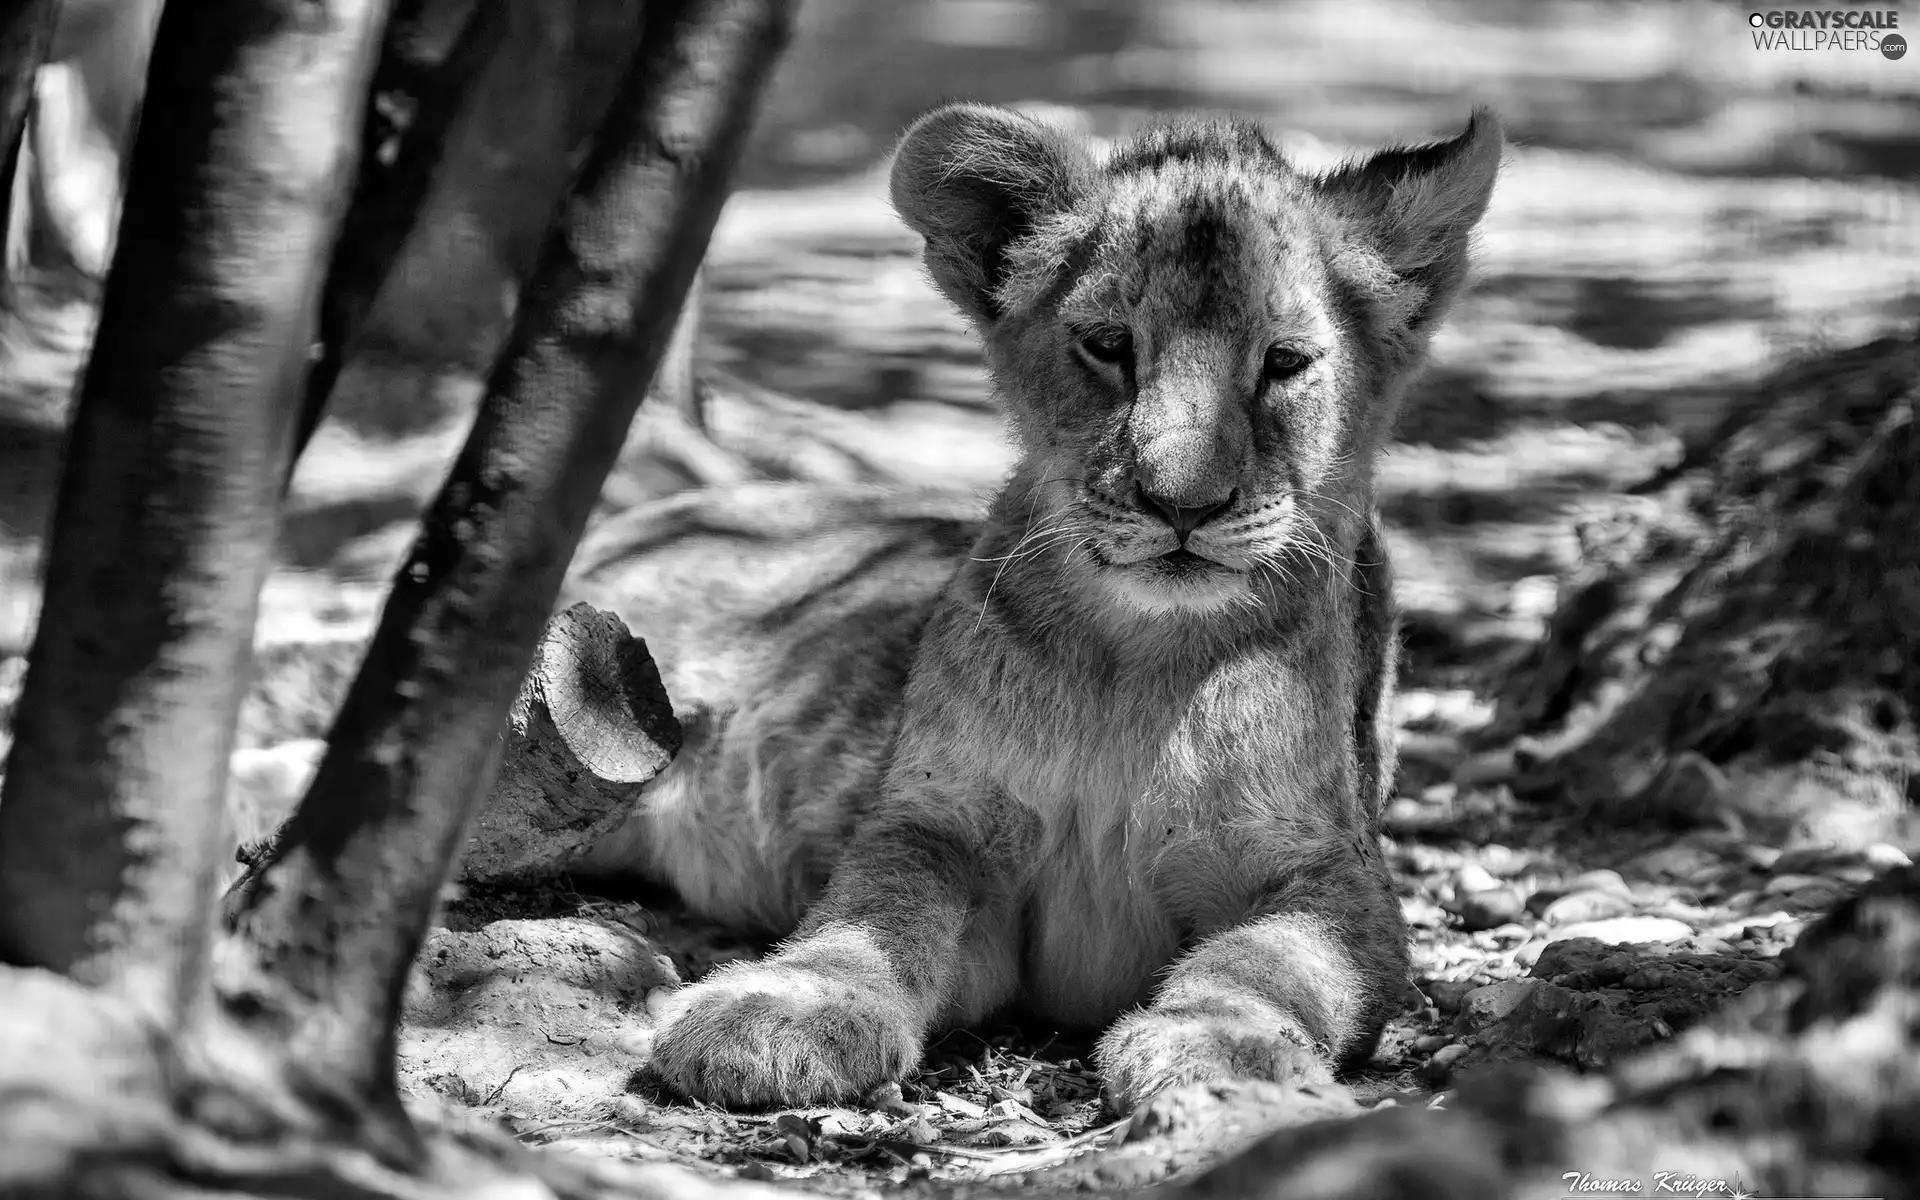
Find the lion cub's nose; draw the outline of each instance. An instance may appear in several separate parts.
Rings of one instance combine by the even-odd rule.
[[[1207,521],[1226,509],[1233,503],[1237,492],[1229,492],[1224,498],[1195,505],[1183,505],[1148,491],[1143,485],[1136,484],[1137,499],[1143,509],[1155,513],[1168,522],[1183,545],[1192,532]]]

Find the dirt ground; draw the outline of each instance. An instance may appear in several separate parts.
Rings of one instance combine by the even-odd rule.
[[[1442,1105],[1457,1074],[1484,1061],[1542,1060],[1589,1070],[1675,1033],[1759,978],[1812,915],[1917,851],[1904,818],[1765,831],[1731,816],[1681,832],[1635,828],[1515,796],[1512,752],[1485,739],[1500,687],[1537,643],[1581,554],[1575,527],[1605,517],[1789,364],[1920,325],[1920,62],[1759,52],[1745,38],[1744,11],[1717,5],[1373,5],[1217,3],[1160,14],[1117,53],[1070,59],[1044,74],[1022,60],[963,84],[929,72],[914,106],[947,92],[1041,105],[1101,136],[1169,104],[1230,107],[1262,114],[1299,157],[1330,159],[1352,144],[1442,132],[1477,98],[1503,108],[1517,141],[1484,228],[1477,283],[1443,332],[1381,475],[1408,646],[1398,710],[1404,767],[1387,834],[1414,940],[1414,981],[1373,1065],[1326,1096],[1180,1095],[1125,1123],[1104,1107],[1081,1045],[1045,1029],[987,1029],[952,1035],[931,1050],[923,1075],[858,1107],[738,1115],[656,1094],[643,1076],[650,997],[753,948],[685,919],[667,897],[467,893],[424,951],[400,1051],[406,1089],[430,1121],[505,1120],[528,1143],[854,1194],[1143,1185],[1191,1169],[1271,1124],[1380,1104]],[[790,64],[782,116],[726,212],[709,260],[701,353],[712,460],[737,475],[927,483],[985,498],[1009,464],[975,350],[921,274],[914,243],[887,211],[872,112],[891,111],[820,85],[850,8],[824,2]],[[448,421],[402,437],[372,437],[329,423],[301,466],[259,637],[285,675],[267,682],[236,767],[265,815],[294,791],[324,729],[329,663],[368,632],[385,582],[463,430]],[[70,302],[13,331],[0,399],[0,696],[31,634],[33,567],[54,484],[61,415],[88,313]],[[645,414],[601,503],[606,516],[686,483]],[[952,4],[961,18],[1014,20],[1029,4]]]

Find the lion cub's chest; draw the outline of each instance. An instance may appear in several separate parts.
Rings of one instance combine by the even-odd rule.
[[[1212,778],[1187,780],[1185,788],[1169,793],[1164,770],[1136,743],[1123,758],[1109,758],[1105,768],[1083,766],[1071,780],[1054,776],[1052,790],[1033,785],[1013,798],[1040,818],[1042,831],[1026,894],[1022,989],[1026,1006],[1042,1017],[1072,1026],[1098,1026],[1148,998],[1158,972],[1181,950],[1183,939],[1245,905],[1246,891],[1231,864],[1236,857],[1209,817],[1232,806],[1232,781]]]

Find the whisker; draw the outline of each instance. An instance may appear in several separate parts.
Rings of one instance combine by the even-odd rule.
[[[991,580],[983,598],[982,605],[972,632],[977,633],[983,624],[993,593],[1001,579],[1013,564],[1020,559],[1032,559],[1080,534],[1082,543],[1091,539],[1091,534],[1084,534],[1084,525],[1076,519],[1078,514],[1068,512],[1052,525],[1026,534],[1010,553],[999,558],[1000,565]],[[997,561],[977,558],[974,561]]]
[[[1363,522],[1368,521],[1368,516],[1335,497],[1320,492],[1296,490],[1296,494],[1310,499],[1322,501],[1336,505]]]
[[[1093,541],[1093,535],[1089,534],[1083,537],[1070,548],[1063,559],[1063,566],[1069,566],[1074,553],[1080,549],[1090,545]]]
[[[1056,514],[1055,522],[1037,529],[1029,528],[1007,555],[995,557],[970,556],[974,562],[992,562],[1001,561],[1019,556],[1025,546],[1033,540],[1066,530],[1077,520],[1077,514],[1069,513]]]

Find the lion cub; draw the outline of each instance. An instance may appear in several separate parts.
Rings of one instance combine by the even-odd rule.
[[[1382,543],[1372,512],[1374,460],[1405,384],[1459,287],[1502,154],[1497,120],[1480,111],[1458,138],[1308,174],[1245,122],[1156,127],[1103,155],[1012,111],[960,104],[926,115],[904,136],[891,172],[892,201],[924,242],[932,281],[977,327],[1021,460],[984,521],[939,498],[771,483],[675,498],[624,517],[589,550],[579,593],[621,611],[653,647],[688,732],[682,757],[647,789],[641,811],[582,865],[651,876],[712,917],[789,938],[765,961],[725,967],[673,997],[655,1034],[654,1067],[685,1094],[732,1105],[798,1105],[855,1097],[916,1067],[928,1033],[1013,1006],[1067,1027],[1104,1028],[1096,1063],[1123,1110],[1168,1085],[1223,1077],[1318,1078],[1368,1056],[1405,987],[1405,926],[1375,831],[1394,768],[1388,709],[1396,638]]]

